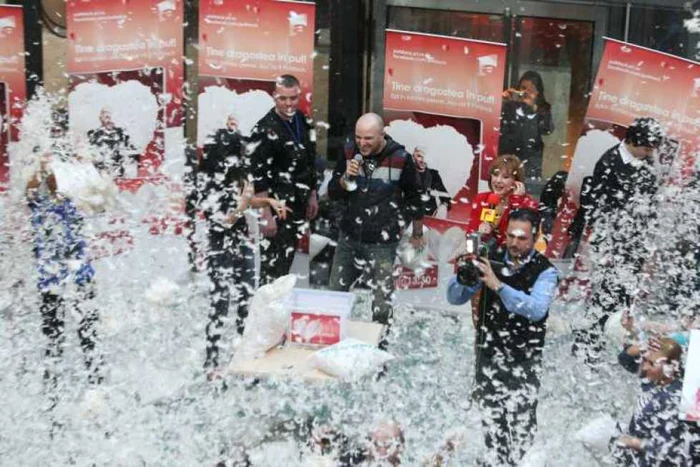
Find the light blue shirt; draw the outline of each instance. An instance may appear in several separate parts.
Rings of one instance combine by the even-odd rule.
[[[521,290],[517,290],[506,284],[499,290],[498,295],[507,311],[519,315],[536,322],[541,321],[545,316],[555,296],[558,282],[558,270],[551,266],[539,275],[529,294]],[[460,305],[468,302],[471,298],[483,285],[481,281],[472,287],[467,287],[458,283],[456,276],[450,279],[447,291],[447,299],[450,304]],[[508,253],[505,254],[506,267],[513,272],[517,271],[509,257]],[[528,263],[534,255],[534,250],[528,258]]]

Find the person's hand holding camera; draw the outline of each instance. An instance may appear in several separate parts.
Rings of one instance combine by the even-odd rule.
[[[493,233],[494,229],[494,227],[492,223],[483,221],[479,226],[478,231],[479,235],[480,234],[483,236],[489,236]]]
[[[519,100],[527,105],[532,108],[532,110],[536,112],[537,111],[536,96],[531,93],[527,91],[520,91],[521,95],[521,96]]]
[[[484,284],[490,289],[497,292],[501,289],[503,285],[500,280],[496,276],[488,259],[484,258],[479,258],[477,261],[476,267],[480,270],[482,275],[481,279]]]
[[[506,99],[510,99],[515,100],[515,96],[517,96],[518,90],[514,88],[508,88],[502,93],[502,97]]]

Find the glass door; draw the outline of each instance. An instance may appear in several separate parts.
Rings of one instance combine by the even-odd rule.
[[[538,195],[548,179],[559,171],[568,169],[584,118],[595,67],[602,53],[602,37],[607,25],[608,11],[606,7],[543,3],[532,1],[519,1],[516,8],[503,7],[508,2],[488,4],[474,0],[388,0],[385,4],[385,27],[389,28],[506,43],[508,47],[508,74],[503,87],[516,87],[523,72],[532,71],[541,75],[547,101],[551,104],[553,131],[542,137],[544,147],[535,178],[527,184],[534,195]],[[383,63],[376,59],[373,74],[374,83],[371,101],[374,108],[381,109],[381,93],[376,91],[383,78]],[[383,56],[383,30],[376,29],[376,57]]]
[[[528,182],[531,193],[539,195],[544,184],[554,173],[568,168],[568,162],[573,157],[574,145],[580,135],[588,101],[588,94],[592,77],[592,64],[594,40],[594,22],[526,16],[519,16],[512,19],[512,35],[510,45],[510,85],[517,88],[521,77],[528,72],[530,76],[541,76],[545,98],[551,109],[551,120],[554,128],[541,138],[543,142],[542,160],[535,163],[537,169],[533,179]]]

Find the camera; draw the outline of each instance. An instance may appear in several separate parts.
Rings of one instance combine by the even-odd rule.
[[[510,99],[516,101],[520,101],[524,99],[527,95],[526,91],[515,91],[510,94]]]
[[[486,245],[481,244],[480,239],[478,234],[469,234],[466,239],[466,253],[457,258],[457,282],[464,286],[471,287],[477,285],[483,274],[474,263],[474,257],[488,257],[488,249]]]

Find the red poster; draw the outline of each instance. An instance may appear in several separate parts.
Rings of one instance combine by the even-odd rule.
[[[4,186],[9,180],[9,170],[8,147],[10,142],[18,140],[18,124],[21,119],[26,99],[25,52],[24,39],[23,11],[21,6],[12,6],[2,5],[0,9],[0,191],[4,190]]]
[[[384,116],[388,125],[387,132],[410,152],[420,149],[432,174],[431,199],[435,200],[435,211],[424,222],[435,234],[436,240],[453,227],[464,229],[468,223],[472,200],[479,191],[486,189],[490,163],[498,154],[500,119],[503,85],[506,67],[506,46],[502,44],[403,31],[387,30],[386,39],[384,91]],[[432,251],[428,259],[437,263],[427,269],[421,278],[402,271],[396,286],[412,289],[440,287],[440,275],[452,271],[437,251]]]
[[[199,25],[200,120],[199,125],[200,140],[213,129],[222,127],[228,114],[233,113],[242,119],[241,130],[245,131],[254,117],[262,118],[261,110],[266,107],[265,113],[273,106],[272,101],[254,91],[262,91],[268,95],[273,91],[276,78],[283,74],[292,74],[300,80],[302,89],[300,109],[308,114],[311,108],[315,21],[315,4],[306,2],[267,0],[249,0],[233,1],[207,0],[200,2]]]
[[[506,46],[501,44],[450,37],[400,31],[386,30],[386,42],[384,92],[383,104],[387,121],[410,120],[418,124],[427,138],[436,142],[434,154],[426,154],[428,166],[445,165],[442,176],[449,193],[456,202],[446,217],[452,220],[464,222],[468,219],[471,198],[479,191],[479,181],[487,181],[489,164],[497,155],[499,137],[502,87],[506,68]],[[453,140],[445,149],[456,144],[458,149],[446,153],[439,150],[439,142],[449,138]],[[445,176],[459,178],[451,184],[444,180]],[[403,145],[412,146],[409,142],[397,138]],[[457,134],[450,134],[450,127]],[[449,185],[456,185],[457,191]]]
[[[183,0],[68,0],[67,5],[67,23],[69,43],[67,68],[71,79],[69,102],[72,129],[100,152],[111,151],[112,160],[105,161],[117,179],[140,179],[160,175],[159,167],[181,140],[183,80]],[[109,124],[108,120],[122,132],[118,137],[103,137],[103,128]],[[119,140],[120,154],[114,157],[113,142]],[[181,151],[172,158],[182,159]],[[179,131],[179,135],[168,130]]]
[[[584,177],[591,175],[597,161],[607,149],[619,143],[628,125],[637,117],[653,117],[661,122],[673,144],[680,147],[675,161],[682,166],[692,163],[691,157],[700,147],[700,63],[615,40],[606,38],[605,47],[590,99],[583,132],[578,141],[567,182],[567,188],[560,205],[559,214],[553,229],[553,237],[548,250],[549,257],[561,258],[569,242],[568,229],[578,209],[580,188]]]

